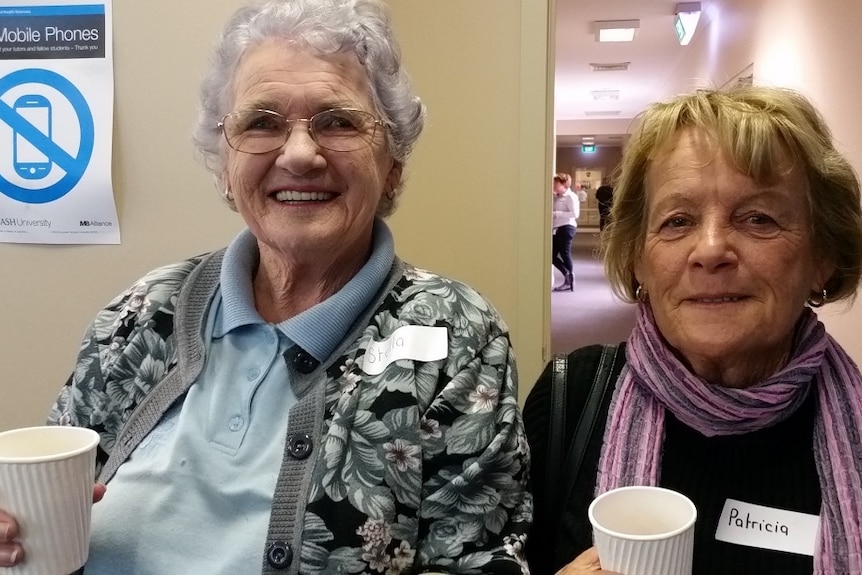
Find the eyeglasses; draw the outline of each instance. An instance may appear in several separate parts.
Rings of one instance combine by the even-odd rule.
[[[251,154],[262,154],[274,151],[282,147],[287,141],[291,133],[293,122],[305,122],[310,136],[319,146],[328,150],[342,152],[354,151],[365,147],[373,140],[378,126],[385,126],[382,122],[370,113],[361,110],[348,108],[338,108],[321,111],[308,118],[289,119],[275,111],[259,109],[234,111],[224,116],[218,126],[222,131],[229,146],[238,151]]]

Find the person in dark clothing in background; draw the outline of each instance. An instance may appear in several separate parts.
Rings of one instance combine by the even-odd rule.
[[[613,187],[606,185],[602,185],[595,192],[600,218],[600,231],[605,229],[609,219],[613,194]]]

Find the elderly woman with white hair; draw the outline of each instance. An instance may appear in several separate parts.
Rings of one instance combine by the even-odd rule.
[[[90,427],[100,432],[92,539],[86,574],[397,573],[426,571],[520,573],[524,568],[523,543],[531,520],[531,499],[525,488],[529,457],[517,400],[515,364],[508,330],[492,305],[468,286],[404,263],[395,255],[393,238],[382,218],[392,214],[401,191],[403,166],[423,126],[424,106],[411,92],[383,3],[378,0],[275,0],[239,9],[224,29],[204,84],[195,141],[228,204],[241,215],[247,226],[225,249],[151,271],[97,314],[85,337],[76,367],[49,415],[52,424]],[[15,519],[0,512],[0,567],[27,561]]]

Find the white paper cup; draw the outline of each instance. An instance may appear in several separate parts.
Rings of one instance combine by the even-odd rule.
[[[25,550],[25,562],[10,568],[0,567],[0,574],[19,575],[66,575],[74,572],[86,563],[89,549],[90,520],[92,507],[96,448],[100,436],[94,431],[80,427],[46,426],[17,429],[0,433],[0,508],[16,518],[19,528],[19,539]]]
[[[692,575],[694,529],[697,513],[692,501],[678,492],[658,487],[633,486],[614,489],[599,496],[589,505],[588,516],[593,528],[594,538],[602,568],[626,575]]]

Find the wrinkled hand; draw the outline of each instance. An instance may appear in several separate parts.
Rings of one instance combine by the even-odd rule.
[[[19,534],[18,525],[14,518],[4,511],[0,510],[0,567],[12,567],[22,562],[24,558],[24,551],[21,545],[17,540]],[[105,484],[95,483],[93,491],[93,502],[95,503],[101,500],[105,494],[106,488]]]
[[[558,571],[556,575],[580,575],[584,573],[595,573],[609,575],[618,575],[613,572],[602,570],[599,559],[598,553],[595,547],[592,547],[585,551],[568,564]]]

